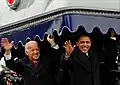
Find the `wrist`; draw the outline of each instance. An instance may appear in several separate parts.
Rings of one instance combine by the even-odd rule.
[[[65,55],[64,60],[68,60],[70,56],[70,54],[69,56],[66,52],[65,54],[64,57]]]
[[[11,50],[5,50],[5,55],[9,55],[11,52]]]
[[[57,46],[56,45],[55,41],[54,43],[51,43],[51,47]]]
[[[70,54],[72,53],[67,53],[66,51],[65,55],[68,56],[72,55]]]

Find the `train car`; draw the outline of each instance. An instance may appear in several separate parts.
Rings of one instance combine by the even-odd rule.
[[[30,40],[36,40],[42,42],[46,41],[46,36],[50,34],[54,36],[56,40],[56,43],[62,46],[66,40],[73,40],[73,45],[74,43],[74,39],[72,35],[78,35],[78,34],[86,32],[91,34],[94,41],[93,42],[97,51],[106,51],[109,53],[113,52],[113,50],[114,49],[109,50],[109,46],[113,45],[113,48],[115,47],[116,51],[115,52],[116,54],[113,59],[110,59],[110,62],[113,61],[112,66],[112,68],[108,66],[111,66],[111,63],[103,64],[107,62],[106,59],[109,60],[109,57],[105,58],[100,58],[101,62],[100,61],[101,69],[101,74],[103,74],[101,78],[102,80],[100,81],[104,83],[102,84],[108,85],[108,81],[110,85],[118,85],[114,83],[116,82],[117,80],[119,84],[119,76],[115,75],[119,75],[120,71],[119,70],[119,59],[120,53],[119,55],[120,49],[120,37],[119,39],[120,31],[120,10],[119,3],[120,5],[120,0],[83,0],[32,0],[1,0],[0,3],[0,38],[5,37],[9,39],[10,41],[14,41],[15,47],[15,49],[17,49],[19,53],[23,55],[24,53],[24,44]],[[118,37],[117,44],[116,46],[116,43],[110,43],[108,38],[112,37],[110,32],[113,30]],[[108,79],[108,80],[106,84],[104,82],[105,79],[102,79],[105,75],[106,74],[104,68],[105,70],[107,65],[107,69],[109,72],[111,76],[107,76],[109,75],[108,73],[106,78],[111,78],[114,80]],[[1,52],[1,58],[3,55],[2,50]],[[15,53],[15,55],[20,56],[22,55],[17,55],[17,53]],[[106,54],[107,56],[112,55],[110,54]],[[114,81],[115,79],[115,82],[111,82]]]

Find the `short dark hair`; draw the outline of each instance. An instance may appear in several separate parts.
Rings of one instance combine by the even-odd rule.
[[[78,40],[82,37],[89,37],[91,41],[91,37],[89,33],[82,33],[77,36],[77,40],[75,41],[80,41]]]

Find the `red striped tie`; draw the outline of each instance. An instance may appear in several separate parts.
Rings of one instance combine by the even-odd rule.
[[[33,61],[35,69],[36,68],[38,67],[38,61]]]

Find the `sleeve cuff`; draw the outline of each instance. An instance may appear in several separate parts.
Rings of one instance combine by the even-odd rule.
[[[69,60],[67,59],[71,56],[67,56],[66,53],[64,59],[67,60]]]
[[[56,49],[60,49],[59,48],[58,44],[54,45],[52,48]]]
[[[8,55],[4,54],[4,56],[6,60],[10,60],[12,57],[11,53]]]

